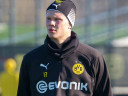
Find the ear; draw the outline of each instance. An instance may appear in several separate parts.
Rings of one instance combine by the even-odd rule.
[[[73,26],[69,25],[68,29],[72,29],[72,27]]]

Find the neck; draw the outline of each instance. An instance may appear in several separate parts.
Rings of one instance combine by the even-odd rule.
[[[51,38],[52,41],[56,43],[59,48],[61,48],[63,43],[69,40],[70,38],[70,36],[65,39],[61,39],[61,40]]]

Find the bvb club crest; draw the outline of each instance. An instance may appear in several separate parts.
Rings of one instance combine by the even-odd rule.
[[[84,66],[82,64],[78,63],[74,64],[74,66],[72,68],[73,72],[78,75],[82,74],[84,71]]]

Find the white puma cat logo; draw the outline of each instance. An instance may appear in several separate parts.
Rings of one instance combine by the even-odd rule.
[[[40,63],[40,67],[43,67],[47,70],[49,63],[47,65],[41,64]]]
[[[51,4],[56,7],[56,10],[59,5],[60,7],[60,4],[56,5],[58,4]]]

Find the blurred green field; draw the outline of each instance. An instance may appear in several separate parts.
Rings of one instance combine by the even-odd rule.
[[[16,27],[16,35],[20,35],[26,33],[27,32],[31,32],[35,30],[33,29],[35,29],[33,25],[28,25],[22,26],[24,25],[20,25]],[[2,30],[0,30],[0,39],[10,38],[9,37],[9,27],[7,26]]]
[[[115,31],[113,32],[109,32],[108,26],[98,25],[94,25],[96,26],[92,26],[88,28],[89,27],[81,26],[76,26],[72,29],[78,34],[80,40],[84,42],[89,42],[89,41],[93,43],[94,44],[99,45],[103,44],[111,39],[115,39],[120,38],[126,36],[128,36],[128,27],[126,26],[121,27],[113,29],[111,29]],[[35,42],[35,34],[36,34],[35,30],[35,26],[33,25],[17,25],[16,27],[16,31],[15,33],[17,44],[25,44],[23,43],[34,44]],[[0,28],[0,42],[3,41],[7,40],[9,41],[10,34],[9,30],[10,30],[8,26],[5,27],[5,28],[1,30]],[[41,30],[40,38],[43,38],[40,40],[44,40],[46,35],[47,35],[47,32],[45,27],[42,27]]]

